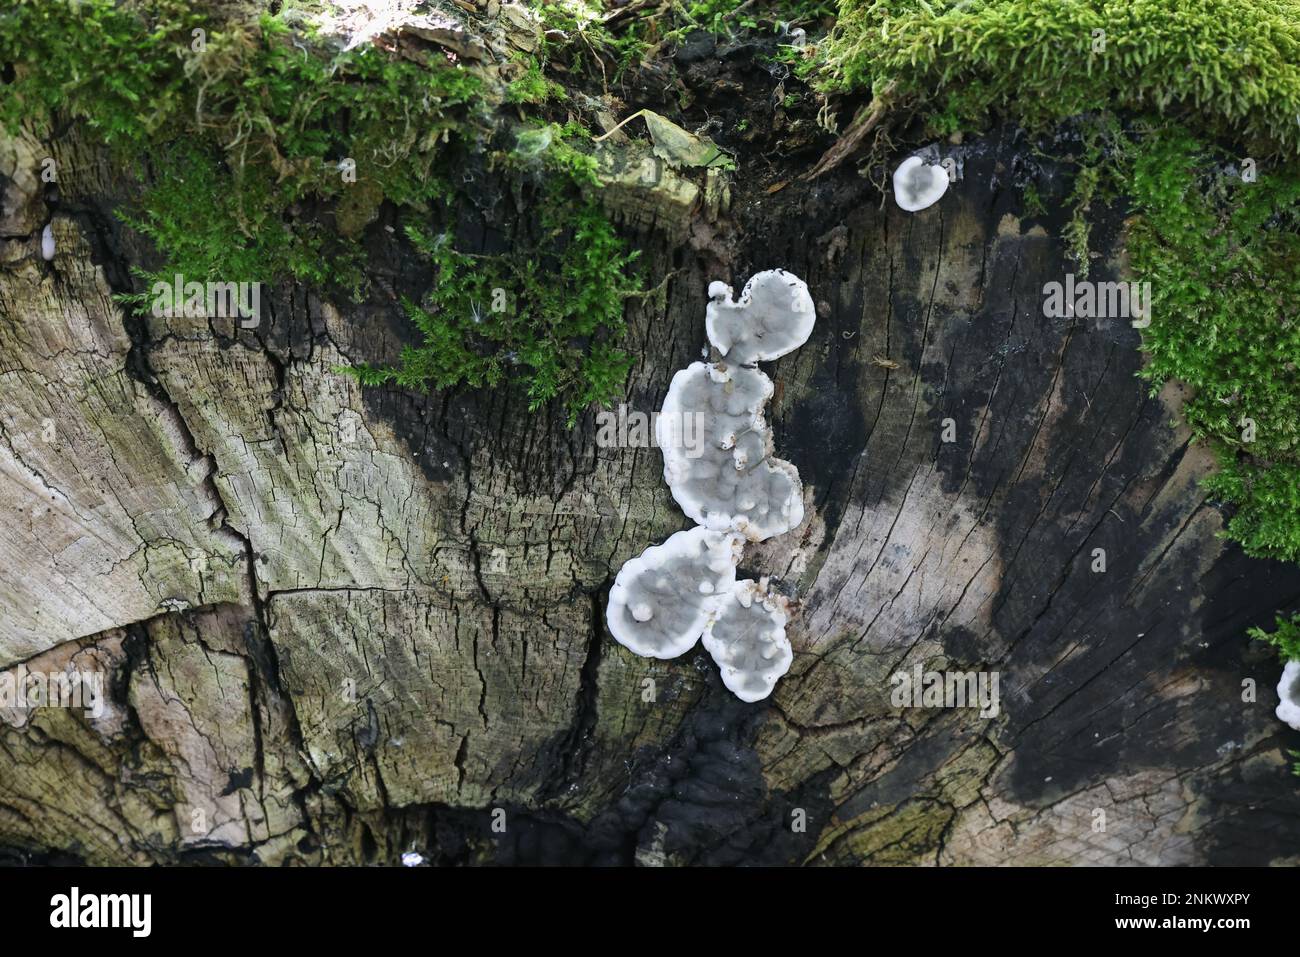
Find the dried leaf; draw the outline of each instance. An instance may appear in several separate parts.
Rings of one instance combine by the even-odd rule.
[[[685,130],[658,114],[647,109],[640,113],[646,123],[654,145],[654,153],[675,168],[688,167],[702,167],[734,169],[734,161],[708,138],[697,136]]]

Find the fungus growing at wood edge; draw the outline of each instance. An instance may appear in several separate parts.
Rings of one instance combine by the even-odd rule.
[[[806,342],[815,324],[815,308],[805,283],[783,270],[778,269],[756,273],[745,286],[738,301],[733,300],[731,287],[720,281],[711,282],[708,290],[710,301],[706,309],[706,331],[710,342],[730,364],[750,365],[758,361],[769,361],[785,355]]]
[[[752,363],[785,355],[808,340],[815,322],[815,311],[806,284],[781,269],[753,275],[737,302],[725,282],[711,283],[706,318],[707,338],[724,359],[715,363],[696,362],[675,375],[656,425],[656,438],[664,456],[664,477],[682,510],[701,525],[678,533],[623,565],[610,592],[605,618],[615,640],[640,656],[667,659],[687,652],[703,634],[727,688],[747,703],[765,698],[790,666],[793,653],[785,633],[789,603],[769,590],[766,582],[735,581],[745,541],[762,541],[795,528],[803,519],[802,488],[796,467],[773,456],[772,437],[762,412],[774,392],[772,381]],[[686,442],[687,435],[703,436],[703,442]]]
[[[738,581],[728,594],[720,598],[715,618],[708,623],[703,633],[703,644],[719,667],[723,684],[743,701],[752,702],[766,698],[772,691],[778,679],[788,671],[793,659],[792,648],[785,634],[788,604],[783,597],[770,591],[765,580],[761,582],[746,579]]]
[[[735,568],[740,556],[741,538],[731,533],[710,531],[699,526],[673,534],[661,545],[648,547],[640,556],[625,563],[612,586],[606,616],[610,631],[618,642],[640,656],[664,659],[674,658],[691,649],[702,634],[721,596],[726,595],[735,584]]]
[[[894,194],[898,206],[907,212],[916,212],[934,204],[943,196],[949,185],[948,173],[941,166],[931,165],[919,156],[912,156],[902,162],[893,175]]]
[[[1293,729],[1300,730],[1300,661],[1288,661],[1285,666],[1277,688],[1280,702],[1276,709],[1276,716]]]
[[[802,486],[795,466],[772,456],[772,437],[762,412],[774,391],[772,382],[760,369],[697,362],[675,374],[656,424],[656,439],[664,457],[664,477],[676,502],[688,517],[710,529],[738,531],[751,541],[761,541],[795,528],[803,518]]]

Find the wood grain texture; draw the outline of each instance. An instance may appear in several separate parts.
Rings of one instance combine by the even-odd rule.
[[[1139,334],[1122,323],[1044,318],[1042,286],[1066,273],[1059,196],[1046,217],[1025,220],[1014,179],[1027,147],[1013,130],[963,145],[963,178],[936,207],[908,216],[849,170],[768,191],[797,168],[737,178],[731,212],[656,227],[638,202],[621,204],[650,278],[669,277],[662,293],[630,304],[628,406],[657,410],[672,373],[701,354],[706,285],[781,266],[809,283],[820,318],[810,343],[768,368],[780,391],[770,411],[778,453],[801,470],[808,514],[800,529],[747,551],[743,575],[771,574],[799,598],[793,667],[769,700],[746,706],[727,693],[701,649],[669,663],[635,658],[603,630],[604,595],[622,562],[688,524],[666,492],[657,449],[597,447],[594,413],[568,431],[558,409],[532,415],[510,390],[416,394],[360,387],[332,370],[339,362],[391,359],[412,333],[396,302],[429,281],[386,207],[365,234],[373,291],[363,305],[329,302],[299,287],[272,290],[259,328],[125,316],[111,296],[150,252],[113,224],[112,209],[135,188],[72,135],[50,145],[39,132],[0,144],[0,473],[0,666],[54,669],[89,660],[110,677],[106,717],[58,709],[0,714],[0,842],[21,858],[97,862],[391,863],[412,848],[436,862],[1087,864],[1300,861],[1300,799],[1283,757],[1296,742],[1272,716],[1277,667],[1243,632],[1300,596],[1297,569],[1248,559],[1218,537],[1224,517],[1197,486],[1212,464],[1179,422],[1176,387],[1152,396],[1137,379]],[[1001,714],[892,707],[889,675],[916,666],[999,672]],[[490,201],[458,210],[456,228],[465,245],[496,249],[528,228],[528,208]],[[51,148],[77,157],[54,200],[25,171]],[[1097,272],[1117,271],[1122,222],[1105,213]],[[51,221],[59,252],[43,262],[38,234]],[[1104,575],[1089,568],[1096,547],[1108,553]],[[1258,701],[1242,702],[1242,680],[1257,682]]]

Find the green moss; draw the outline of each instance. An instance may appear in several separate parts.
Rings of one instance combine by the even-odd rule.
[[[328,278],[322,264],[347,258],[319,225],[294,219],[294,205],[302,200],[340,200],[353,190],[404,204],[424,201],[437,186],[433,170],[443,140],[464,125],[480,82],[451,63],[429,67],[389,59],[371,47],[337,55],[323,45],[310,49],[277,18],[214,20],[175,0],[114,3],[109,0],[82,0],[78,4],[22,2],[0,16],[0,62],[14,63],[16,76],[0,106],[0,123],[9,128],[56,110],[79,119],[128,161],[147,164],[152,185],[128,221],[153,239],[168,262],[165,269],[201,279],[214,278],[266,281],[285,276],[317,282]],[[357,278],[354,270],[329,275],[329,279]]]
[[[1046,215],[1046,207],[1036,185],[1031,182],[1026,185],[1023,191],[1023,203],[1026,214],[1031,217],[1040,217]]]
[[[1273,646],[1283,661],[1300,661],[1300,611],[1288,617],[1279,614],[1275,619],[1275,631],[1269,632],[1259,627],[1253,627],[1248,630],[1248,634],[1251,638],[1263,641]]]
[[[1300,297],[1300,175],[1294,167],[1260,168],[1256,183],[1242,182],[1236,160],[1182,128],[1166,126],[1149,132],[1133,151],[1129,172],[1123,177],[1137,215],[1131,220],[1127,245],[1134,275],[1151,283],[1153,310],[1151,326],[1143,331],[1143,347],[1150,359],[1141,374],[1157,385],[1174,378],[1194,387],[1183,411],[1194,432],[1216,448],[1222,467],[1205,485],[1212,494],[1238,507],[1227,528],[1251,555],[1300,560],[1300,325],[1293,310]]]
[[[517,104],[541,104],[550,99],[556,99],[564,97],[563,87],[545,77],[539,62],[533,58],[522,58],[516,61],[523,66],[523,72],[508,84],[506,92],[506,102]]]
[[[632,18],[613,31],[602,23],[605,13],[601,5],[587,0],[523,0],[533,11],[545,29],[544,60],[565,60],[569,73],[586,74],[605,80],[615,79],[630,65],[641,58],[650,45],[646,37],[655,30],[652,22],[648,24],[639,18]],[[610,78],[604,62],[608,58],[616,63],[615,75]]]
[[[1086,279],[1091,271],[1090,243],[1091,235],[1091,222],[1089,215],[1093,201],[1097,198],[1101,183],[1103,167],[1098,152],[1099,144],[1095,140],[1087,145],[1084,160],[1075,177],[1071,191],[1066,203],[1071,210],[1071,216],[1062,233],[1069,254],[1075,264],[1075,271],[1080,279]]]
[[[269,282],[286,278],[362,294],[361,252],[354,241],[384,202],[421,210],[431,199],[453,200],[442,169],[450,140],[485,141],[495,123],[480,112],[482,82],[449,60],[420,64],[389,57],[372,44],[342,53],[330,41],[293,32],[284,18],[304,6],[251,20],[236,11],[219,20],[181,0],[83,0],[78,4],[23,0],[0,15],[0,63],[14,63],[15,75],[0,98],[0,123],[9,128],[57,114],[74,117],[115,149],[122,163],[137,164],[148,187],[123,220],[153,241],[164,261],[159,269],[138,275],[147,289],[157,279]],[[543,219],[556,256],[532,248],[473,262],[446,244],[429,245],[440,283],[425,304],[407,306],[426,343],[405,353],[400,370],[360,370],[363,382],[393,381],[416,388],[523,381],[532,406],[562,396],[570,412],[617,393],[630,360],[613,343],[621,329],[628,257],[591,196],[598,187],[594,160],[580,148],[579,129],[538,126],[527,130],[504,164],[522,179],[550,179]],[[507,102],[536,105],[563,92],[532,59],[506,91]],[[491,313],[487,290],[505,288],[515,304],[507,314]],[[124,295],[123,302],[144,306],[148,296]],[[476,310],[489,318],[480,324],[467,319]]]
[[[1247,553],[1259,557],[1274,557],[1295,560],[1300,558],[1300,471],[1294,463],[1261,463],[1220,454],[1221,470],[1206,480],[1205,488],[1224,501],[1236,504],[1237,510],[1227,523],[1228,535],[1243,544]]]
[[[328,238],[321,223],[301,222],[290,225],[284,217],[284,208],[295,196],[268,177],[245,176],[237,190],[223,160],[213,149],[191,139],[170,141],[152,155],[151,174],[153,184],[142,197],[140,210],[119,214],[126,223],[150,238],[167,259],[162,277],[177,273],[200,280],[266,281],[283,275],[322,283],[343,271],[325,264],[322,251]]]
[[[823,45],[815,68],[825,89],[858,90],[921,102],[937,133],[982,124],[990,111],[999,110],[1032,125],[1046,126],[1060,119],[1100,109],[1159,110],[1168,117],[1178,110],[1194,118],[1201,128],[1294,150],[1300,143],[1300,2],[1293,0],[890,0],[842,0],[839,20],[830,42]]]
[[[89,0],[79,5],[20,0],[0,14],[0,62],[16,64],[17,75],[0,100],[0,124],[12,130],[23,119],[59,108],[80,118],[110,142],[143,142],[183,106],[186,79],[179,67],[193,41],[190,31],[206,25],[181,2],[157,3],[138,17],[133,5],[117,5],[106,0]]]
[[[531,410],[557,397],[564,397],[570,423],[592,402],[604,402],[620,392],[632,361],[614,345],[623,331],[624,271],[631,260],[594,201],[580,212],[575,221],[558,222],[555,205],[543,205],[541,215],[549,236],[526,256],[476,256],[457,251],[449,234],[429,238],[412,226],[407,233],[435,268],[435,283],[422,303],[403,302],[406,313],[422,337],[421,344],[404,348],[397,366],[364,366],[342,369],[368,386],[391,382],[412,389],[446,388],[462,384],[492,388],[511,378],[525,384]]]
[[[624,301],[641,286],[630,268],[638,252],[628,252],[590,192],[595,180],[595,161],[571,142],[562,128],[550,126],[527,130],[504,161],[534,175],[543,171],[544,194],[535,207],[542,235],[531,248],[517,248],[508,256],[472,255],[456,250],[450,233],[431,238],[415,227],[407,226],[408,235],[434,266],[435,281],[422,303],[402,303],[423,341],[403,349],[397,366],[362,366],[341,369],[369,386],[390,382],[412,389],[444,388],[463,384],[488,388],[512,379],[525,385],[531,411],[556,398],[564,400],[570,426],[587,405],[606,402],[621,392],[632,360],[616,346],[625,328]]]

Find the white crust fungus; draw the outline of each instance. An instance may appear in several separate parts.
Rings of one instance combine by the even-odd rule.
[[[762,412],[773,393],[772,381],[758,369],[697,362],[675,374],[656,424],[656,438],[664,457],[664,476],[676,501],[688,517],[710,529],[738,531],[751,541],[761,541],[795,528],[803,519],[802,487],[796,467],[772,455],[772,437]]]
[[[754,274],[737,302],[726,282],[711,282],[705,323],[709,342],[725,359],[718,363],[695,362],[674,376],[656,424],[656,440],[664,456],[664,477],[683,512],[699,524],[625,562],[612,586],[605,616],[613,638],[637,655],[667,660],[687,652],[703,634],[706,648],[719,666],[725,686],[747,703],[766,698],[791,665],[793,651],[784,633],[789,611],[786,600],[768,590],[767,582],[735,581],[745,541],[762,541],[797,527],[803,520],[802,486],[795,466],[774,456],[771,432],[762,413],[774,392],[773,382],[753,364],[783,356],[807,341],[815,323],[815,308],[805,283],[780,269]]]
[[[711,531],[699,526],[672,534],[664,544],[647,548],[640,556],[625,563],[611,588],[606,617],[613,638],[637,655],[662,659],[674,658],[691,649],[702,634],[722,597],[729,593],[735,582],[736,568],[741,552],[741,539],[732,533]]]
[[[788,671],[793,658],[791,646],[785,634],[787,604],[784,598],[768,591],[765,581],[740,580],[719,604],[714,618],[705,629],[702,642],[718,666],[725,686],[743,701],[752,702],[766,698],[772,691],[778,679]]]
[[[903,161],[894,173],[893,183],[896,202],[904,211],[915,212],[926,208],[937,202],[945,193],[949,184],[948,173],[943,167],[929,164],[919,156],[913,156]]]
[[[759,361],[769,361],[789,353],[806,342],[815,324],[815,308],[806,283],[781,269],[758,272],[747,283],[738,302],[732,300],[732,288],[719,281],[712,282],[708,289],[710,301],[706,309],[706,330],[710,343],[731,363],[749,365]]]
[[[1285,666],[1277,690],[1280,701],[1275,713],[1277,717],[1293,729],[1300,730],[1300,661],[1288,661]]]

